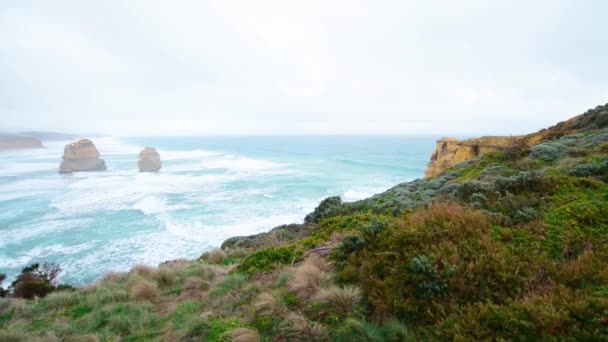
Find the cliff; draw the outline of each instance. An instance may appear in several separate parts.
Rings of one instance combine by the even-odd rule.
[[[436,159],[473,159],[464,165],[435,177],[398,184],[385,192],[357,202],[342,202],[338,196],[325,199],[299,224],[279,226],[266,233],[227,239],[220,249],[204,253],[198,260],[175,260],[153,267],[139,265],[124,273],[113,272],[80,290],[55,284],[61,269],[52,264],[26,266],[7,291],[1,287],[4,277],[0,273],[0,298],[0,319],[0,341],[104,341],[108,340],[193,341],[479,341],[608,341],[608,268],[608,113],[603,106],[540,132],[520,137],[488,137],[468,140],[442,139]],[[487,153],[520,142],[531,146],[498,154]]]
[[[555,139],[565,135],[588,131],[603,128],[608,126],[608,104],[589,110],[566,121],[561,122],[553,126],[534,133],[522,136],[491,136],[462,140],[454,138],[442,138],[438,140],[435,149],[425,172],[425,178],[432,178],[455,166],[464,162],[478,158],[481,155],[494,152],[506,151],[517,148],[534,146],[544,141]]]
[[[34,138],[15,135],[2,135],[0,138],[0,150],[19,149],[42,148],[43,146],[41,141]]]

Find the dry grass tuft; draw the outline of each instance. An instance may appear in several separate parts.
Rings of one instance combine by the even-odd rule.
[[[45,297],[45,302],[51,307],[55,309],[67,307],[75,304],[78,302],[78,298],[77,293],[70,291],[60,291],[51,293]]]
[[[209,285],[207,282],[202,279],[195,277],[189,277],[185,279],[183,290],[188,294],[192,294],[199,293],[199,292],[207,290]]]
[[[226,250],[227,256],[233,258],[243,258],[247,256],[248,255],[248,251],[246,249],[242,248],[230,248]]]
[[[322,263],[319,258],[309,258],[300,266],[295,269],[293,278],[288,283],[288,287],[289,291],[303,297],[312,295],[318,291],[321,288],[328,285],[331,279],[330,275],[320,267]]]
[[[131,298],[135,300],[151,300],[155,299],[158,295],[158,288],[156,283],[152,281],[145,279],[140,279],[132,286],[130,294]]]
[[[130,273],[133,274],[146,278],[150,277],[154,272],[154,268],[149,266],[143,265],[136,265],[131,269]]]
[[[354,286],[346,286],[343,288],[336,286],[332,286],[328,288],[323,288],[313,297],[313,301],[320,303],[325,303],[328,305],[321,306],[322,308],[333,309],[343,315],[347,315],[353,312],[356,305],[359,304],[362,298],[362,293],[360,289]]]
[[[256,299],[253,305],[257,314],[263,317],[268,317],[277,315],[281,315],[285,310],[278,295],[274,292],[262,292]]]
[[[108,272],[101,278],[101,282],[117,282],[122,280],[126,278],[127,274],[123,272]]]
[[[222,249],[218,248],[215,249],[209,252],[205,253],[205,259],[211,264],[222,264],[224,259],[227,255]]]
[[[227,332],[223,334],[223,337],[227,337],[233,342],[260,342],[260,337],[257,331],[249,328],[237,328]]]
[[[160,266],[159,268],[155,270],[152,277],[156,280],[158,284],[162,286],[166,286],[170,285],[175,281],[176,275],[176,271],[172,268],[168,266]]]
[[[186,268],[184,272],[186,276],[200,277],[198,278],[210,280],[214,278],[215,276],[214,272],[213,272],[215,265],[210,265],[199,263],[193,263]]]
[[[318,341],[327,340],[328,332],[324,325],[319,323],[310,321],[303,316],[294,312],[288,314],[282,324],[286,326],[287,330],[291,332],[289,337],[294,340],[309,341]]]
[[[27,301],[26,299],[18,298],[12,298],[8,299],[8,304],[7,306],[8,312],[15,313],[22,312],[26,310],[27,308]]]
[[[96,335],[92,334],[86,334],[88,335],[83,335],[77,336],[68,340],[68,341],[73,342],[99,342],[99,339]]]

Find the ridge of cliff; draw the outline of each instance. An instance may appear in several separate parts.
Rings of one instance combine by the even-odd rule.
[[[439,139],[433,152],[425,173],[425,178],[431,178],[440,175],[445,171],[457,165],[477,158],[481,155],[489,153],[534,146],[545,141],[556,139],[562,136],[608,127],[608,104],[598,106],[570,119],[534,133],[518,136],[487,136],[462,140],[446,137]]]

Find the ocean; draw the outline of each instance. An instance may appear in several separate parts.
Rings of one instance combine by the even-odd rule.
[[[130,138],[100,137],[93,139],[108,167],[107,171],[60,175],[57,171],[66,142],[45,142],[45,149],[0,151],[0,272],[9,275],[8,283],[29,263],[46,261],[59,263],[64,271],[61,281],[74,285],[82,285],[92,281],[109,271],[126,271],[136,264],[156,265],[161,262],[179,258],[196,258],[206,251],[217,247],[228,237],[263,232],[281,224],[300,222],[324,198],[338,194],[345,201],[359,200],[383,191],[399,183],[422,177],[437,137],[367,136],[308,136],[304,137],[144,137]],[[137,167],[138,153],[144,146],[153,146],[159,151],[164,166],[159,173],[139,173]]]

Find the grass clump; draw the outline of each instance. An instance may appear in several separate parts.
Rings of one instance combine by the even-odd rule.
[[[130,294],[131,298],[137,301],[150,301],[156,299],[158,295],[158,287],[156,283],[152,281],[145,279],[140,279],[135,283],[131,289]]]

